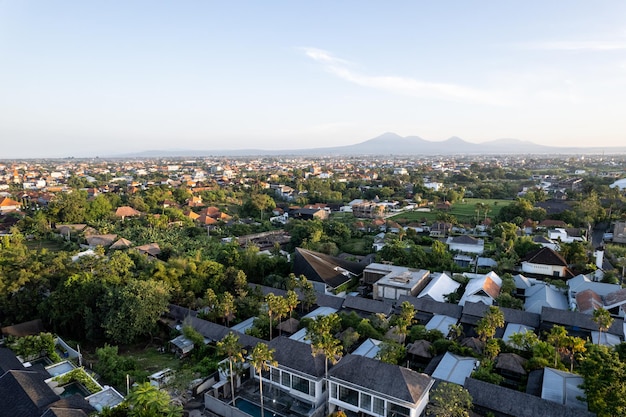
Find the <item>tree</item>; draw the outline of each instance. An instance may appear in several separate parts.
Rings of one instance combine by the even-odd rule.
[[[140,384],[126,397],[125,401],[129,407],[129,417],[177,417],[182,416],[182,408],[171,403],[171,399],[168,393],[159,389],[148,382]]]
[[[296,309],[298,304],[299,304],[298,296],[296,292],[292,290],[288,290],[285,297],[289,311],[289,317],[291,320],[292,316],[292,311]]]
[[[497,328],[500,328],[504,326],[504,316],[502,312],[498,307],[494,306],[489,306],[489,309],[485,316],[479,320],[477,324],[476,331],[482,341],[486,341],[488,338],[492,338],[495,334]]]
[[[339,340],[332,335],[341,326],[341,321],[337,313],[333,313],[325,316],[317,316],[309,325],[307,329],[305,338],[311,341],[312,355],[315,357],[321,354],[324,355],[325,365],[325,376],[328,392],[328,364],[329,360],[333,364],[337,363],[343,353],[343,349]]]
[[[260,212],[261,220],[263,219],[263,215],[264,211],[269,210],[267,209],[273,210],[276,206],[275,202],[268,194],[253,194],[250,198],[249,203],[251,206]]]
[[[233,404],[235,407],[235,388],[233,364],[244,362],[244,356],[246,353],[239,341],[239,337],[232,332],[229,332],[221,341],[217,342],[217,351],[219,355],[224,355],[228,358],[229,366],[229,374],[231,382],[231,389]]]
[[[469,417],[469,411],[472,406],[472,398],[468,391],[461,386],[453,383],[441,382],[436,389],[431,392],[430,398],[430,402],[427,407],[426,412],[427,416],[446,417]]]
[[[555,325],[547,335],[546,341],[553,346],[555,350],[554,363],[554,367],[557,367],[558,360],[559,354],[565,353],[569,341],[568,335],[566,330],[563,326]]]
[[[570,362],[570,372],[573,372],[574,363],[576,358],[576,354],[584,353],[587,349],[585,340],[575,336],[569,336],[567,342],[568,347]]]
[[[626,414],[626,363],[622,361],[617,353],[612,349],[602,345],[589,345],[589,350],[579,365],[578,370],[584,381],[581,387],[584,391],[588,405],[590,411],[597,413],[598,417],[622,416]]]
[[[396,333],[405,337],[408,331],[408,328],[413,324],[416,311],[415,307],[409,301],[403,301],[400,306],[401,310],[396,322],[397,330],[396,328]]]
[[[270,349],[266,343],[258,343],[253,350],[250,356],[250,360],[253,367],[257,372],[259,377],[259,387],[261,407],[261,417],[264,417],[264,407],[262,379],[262,371],[266,371],[269,370],[269,366],[277,366],[277,363],[274,359],[274,349]]]
[[[137,362],[133,359],[129,357],[124,357],[118,354],[118,347],[105,344],[104,347],[96,349],[96,353],[98,360],[94,366],[94,370],[107,382],[119,388],[125,386],[126,375],[137,370],[138,369]]]
[[[301,291],[303,295],[303,301],[302,306],[308,310],[316,301],[317,297],[313,284],[307,280],[307,278],[303,275],[298,276],[298,287]]]
[[[390,340],[382,342],[380,349],[377,354],[376,357],[383,362],[395,365],[399,364],[403,361],[406,356],[406,347],[402,344]]]
[[[167,310],[170,296],[169,289],[164,283],[152,280],[146,281],[132,279],[126,286],[114,288],[106,294],[103,301],[102,310],[108,312],[102,324],[107,336],[113,341],[125,344],[132,343],[138,336],[152,333],[161,314]]]
[[[609,311],[603,308],[595,309],[593,313],[592,319],[598,327],[599,334],[598,339],[598,344],[599,346],[602,335],[602,332],[608,331],[611,326],[613,322],[613,318],[611,316]]]
[[[223,318],[225,319],[226,325],[229,328],[230,320],[234,319],[234,315],[236,312],[235,299],[233,295],[229,292],[225,292],[222,296],[220,301],[219,308]]]
[[[280,303],[281,303],[280,299],[283,297],[277,296],[273,293],[266,294],[265,300],[267,309],[267,313],[269,317],[269,336],[270,342],[272,339],[273,316],[278,313],[281,308]]]

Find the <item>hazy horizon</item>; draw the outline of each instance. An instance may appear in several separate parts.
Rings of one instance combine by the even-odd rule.
[[[236,150],[240,149],[287,150],[353,145],[389,132],[439,142],[455,136],[473,144],[508,138],[557,147],[612,147],[626,144],[626,122],[622,114],[626,104],[626,3],[614,0],[600,3],[573,1],[506,3],[496,1],[429,3],[403,1],[391,4],[363,1],[299,3],[289,2],[235,2],[189,1],[172,3],[147,1],[111,2],[5,0],[0,3],[0,118],[1,158],[53,157],[121,154],[151,150]]]

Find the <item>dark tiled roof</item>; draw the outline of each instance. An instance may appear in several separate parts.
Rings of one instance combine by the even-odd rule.
[[[296,248],[294,263],[294,273],[297,275],[304,275],[309,280],[323,282],[333,288],[335,288],[349,281],[352,277],[348,274],[345,274],[343,270],[349,271],[350,273],[358,276],[363,272],[365,265],[349,261],[301,248]]]
[[[443,303],[426,298],[419,298],[402,295],[398,300],[398,305],[405,301],[409,302],[414,306],[418,313],[421,312],[427,312],[427,313],[444,315],[455,318],[460,318],[463,312],[463,307],[456,304],[447,303]]]
[[[549,401],[518,391],[470,378],[466,378],[464,386],[469,392],[472,397],[474,406],[482,409],[491,410],[499,414],[514,417],[534,417],[539,416],[562,417],[591,417],[596,415],[587,411],[566,406],[553,402]]]
[[[48,407],[63,410],[73,410],[82,411],[86,414],[94,413],[97,410],[88,403],[80,394],[75,394],[70,396],[61,398],[61,399],[49,405]],[[75,414],[71,414],[72,416]]]
[[[544,306],[542,309],[541,318],[543,323],[550,323],[564,326],[565,327],[577,327],[584,330],[593,331],[598,331],[598,326],[592,319],[592,315],[572,311],[556,309]],[[614,319],[612,326],[609,328],[608,333],[620,336],[624,336],[624,331],[623,329],[624,319]]]
[[[230,331],[226,327],[212,322],[195,317],[188,317],[185,321],[185,323],[190,325],[198,332],[203,336],[208,339],[215,342],[219,341]]]
[[[182,322],[188,317],[197,317],[197,312],[189,308],[180,306],[173,304],[168,305],[168,310],[167,316],[171,317],[171,318]]]
[[[304,374],[319,378],[323,377],[325,373],[325,361],[323,355],[313,356],[311,345],[306,343],[290,339],[284,336],[278,336],[268,343],[269,347],[275,349],[274,358],[280,366],[295,370]],[[329,369],[332,366],[329,360]]]
[[[563,257],[559,254],[553,250],[547,247],[543,247],[536,250],[530,252],[520,261],[531,263],[545,265],[550,265],[563,266],[567,267],[567,263]]]
[[[13,370],[23,370],[24,368],[21,362],[17,358],[13,351],[7,348],[0,348],[0,375],[4,374],[6,371]]]
[[[48,405],[60,399],[44,381],[40,374],[28,371],[20,371],[12,370],[5,373],[0,378],[0,417],[33,417],[40,416]]]
[[[83,410],[77,409],[58,408],[54,407],[55,408],[50,408],[40,417],[87,417],[88,415]]]
[[[412,404],[418,403],[430,389],[434,381],[430,376],[402,367],[385,363],[378,360],[356,355],[347,355],[328,372],[331,378],[347,382]]]
[[[514,353],[500,353],[497,357],[495,361],[495,367],[497,370],[501,370],[520,375],[526,375],[527,373],[524,366],[527,361],[528,360]]]
[[[466,244],[477,245],[480,243],[479,239],[466,235],[459,235],[461,236],[456,236],[451,239],[452,243],[462,244]]]
[[[505,319],[505,323],[511,323],[522,324],[529,327],[538,328],[541,321],[541,316],[537,314],[509,308],[500,307]],[[468,323],[472,318],[482,318],[488,310],[489,306],[482,303],[467,302],[463,309],[463,315]]]
[[[393,305],[385,302],[376,300],[368,299],[362,297],[356,296],[346,296],[346,297],[343,303],[343,308],[346,309],[355,310],[367,313],[382,313],[389,317],[393,309]]]

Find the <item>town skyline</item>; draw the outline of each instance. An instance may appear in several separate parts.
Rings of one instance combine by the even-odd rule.
[[[623,145],[625,127],[620,110],[626,103],[626,32],[621,21],[626,5],[613,1],[595,5],[580,1],[548,4],[532,1],[521,7],[491,2],[471,6],[458,1],[444,5],[400,3],[391,8],[368,2],[297,4],[273,3],[260,6],[248,1],[238,5],[198,2],[179,4],[136,2],[129,4],[90,4],[66,0],[52,4],[7,1],[0,6],[0,50],[5,60],[0,72],[0,134],[3,140],[2,158],[85,156],[122,154],[157,149],[300,149],[354,145],[389,131],[439,142],[457,136],[473,144],[508,138],[557,147],[610,147]]]

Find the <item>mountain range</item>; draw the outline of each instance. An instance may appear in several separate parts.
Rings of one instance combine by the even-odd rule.
[[[282,155],[305,156],[344,155],[348,156],[369,155],[462,155],[490,154],[494,155],[553,154],[611,154],[626,153],[626,146],[612,147],[560,147],[540,145],[532,142],[515,139],[501,139],[480,143],[474,143],[468,142],[458,137],[452,137],[443,141],[430,141],[417,136],[411,136],[403,137],[394,133],[388,132],[376,137],[356,144],[343,146],[305,149],[279,150],[248,149],[232,150],[192,150],[186,149],[164,150],[151,150],[121,155],[110,155],[114,157],[164,157],[187,156],[191,157],[208,156],[275,156]]]

